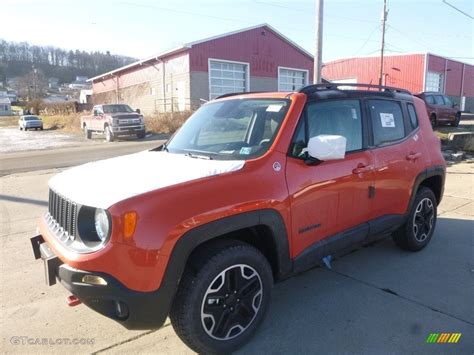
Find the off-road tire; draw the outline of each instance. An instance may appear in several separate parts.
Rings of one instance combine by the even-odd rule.
[[[269,304],[273,280],[271,268],[265,257],[255,248],[247,244],[236,241],[212,246],[194,257],[188,264],[181,280],[178,291],[174,299],[170,314],[171,323],[176,333],[187,346],[198,353],[212,354],[217,353],[231,353],[240,347],[252,337],[263,319]],[[223,325],[230,324],[228,328],[224,327],[223,331],[225,338],[216,338],[217,332],[211,332],[214,328],[219,331],[214,316],[219,317],[219,313],[228,315]],[[242,286],[238,279],[245,284],[253,284],[233,293],[231,285]],[[211,318],[205,311],[205,307],[215,307]],[[236,317],[244,317],[248,318],[241,318],[242,324],[236,322]],[[208,325],[212,318],[214,320],[210,330]],[[258,287],[262,288],[259,302]],[[238,323],[242,329],[235,329]],[[231,294],[218,296],[227,292]],[[248,307],[250,298],[251,309]],[[205,296],[208,302],[203,302]],[[234,334],[236,330],[241,333]]]
[[[92,132],[86,127],[88,126],[84,126],[84,133],[85,139],[91,139],[92,137]]]
[[[412,251],[418,251],[424,248],[430,241],[433,235],[435,229],[437,218],[437,203],[436,198],[432,190],[422,186],[417,192],[406,221],[398,230],[393,233],[392,237],[396,245],[402,249]],[[430,208],[432,214],[427,214]],[[421,215],[425,213],[425,217]]]

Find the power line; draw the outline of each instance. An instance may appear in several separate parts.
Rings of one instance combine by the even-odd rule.
[[[442,1],[442,2],[459,12],[464,15],[472,19],[474,19],[474,17],[461,10],[453,5],[449,3],[445,0]]]
[[[368,37],[364,42],[360,48],[355,52],[354,52],[353,56],[357,55],[366,45],[370,40],[372,36],[381,26],[379,23],[370,33]]]

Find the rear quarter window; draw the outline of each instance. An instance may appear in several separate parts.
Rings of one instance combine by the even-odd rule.
[[[415,108],[413,104],[409,103],[407,105],[408,115],[409,113],[410,124],[413,129],[416,129],[418,126],[418,120]]]
[[[372,127],[374,145],[376,146],[400,140],[405,137],[405,130],[402,110],[399,102],[386,100],[369,100],[368,102]]]

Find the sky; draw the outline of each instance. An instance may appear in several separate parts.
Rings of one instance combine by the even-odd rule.
[[[136,58],[145,58],[189,42],[263,23],[269,24],[313,54],[315,47],[315,0],[175,0],[171,1],[149,0],[0,0],[2,19],[0,23],[0,39],[42,45],[51,45],[63,48],[116,53]],[[430,52],[474,64],[474,20],[447,5],[441,0],[388,0],[388,11],[386,38],[386,53],[390,54]],[[378,55],[380,50],[383,0],[324,0],[323,62],[355,56]],[[446,0],[472,17],[474,13],[474,0],[469,0]]]

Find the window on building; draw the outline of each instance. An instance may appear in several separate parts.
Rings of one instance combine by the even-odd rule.
[[[150,95],[155,96],[156,93],[155,88],[156,87],[151,87],[150,90]]]
[[[248,91],[249,84],[248,80],[249,68],[248,64],[244,63],[213,60],[209,60],[209,80],[210,84],[209,88],[210,92],[210,99],[213,99],[221,95],[228,93]]]
[[[425,87],[425,91],[443,92],[444,90],[444,84],[443,75],[442,73],[432,72],[428,71],[427,74]]]
[[[295,91],[300,89],[308,84],[308,71],[306,70],[295,69],[279,67],[278,70],[278,91]]]
[[[374,145],[376,146],[402,139],[405,135],[404,123],[402,111],[399,103],[394,101],[382,100],[370,100],[369,104],[373,133]]]

